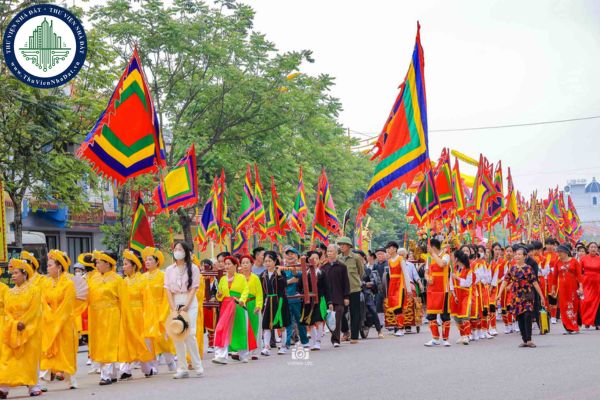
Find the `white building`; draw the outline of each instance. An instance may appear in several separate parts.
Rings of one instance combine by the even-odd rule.
[[[573,203],[581,220],[584,231],[583,239],[590,240],[597,240],[600,236],[600,184],[594,176],[590,182],[585,179],[578,179],[568,181],[564,189],[565,196],[570,195]]]

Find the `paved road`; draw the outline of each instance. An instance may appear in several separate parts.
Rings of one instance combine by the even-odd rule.
[[[290,355],[275,355],[246,364],[235,364],[220,366],[205,361],[205,377],[174,381],[162,365],[160,375],[147,380],[138,369],[134,371],[134,380],[103,387],[98,386],[99,375],[86,375],[85,359],[81,353],[78,390],[65,390],[62,382],[52,382],[44,398],[61,399],[161,399],[262,399],[306,400],[314,393],[320,399],[460,399],[471,398],[513,400],[542,399],[546,400],[573,399],[600,399],[600,331],[586,331],[578,335],[564,336],[562,327],[553,324],[553,332],[545,336],[535,336],[536,349],[519,349],[520,337],[515,334],[506,335],[502,333],[495,339],[476,342],[468,346],[454,345],[449,348],[426,348],[422,344],[429,339],[427,326],[419,333],[399,338],[388,336],[381,340],[372,338],[355,345],[346,344],[336,350],[324,342],[321,352],[312,352],[308,361],[293,361]],[[11,392],[11,397],[25,397],[27,393],[23,388]],[[453,325],[451,337],[453,344],[458,334]]]

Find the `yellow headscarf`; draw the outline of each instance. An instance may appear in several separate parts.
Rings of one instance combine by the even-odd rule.
[[[20,255],[20,259],[31,263],[36,272],[39,268],[39,262],[33,254],[27,251],[22,251]]]
[[[28,278],[26,279],[31,279],[34,273],[34,271],[32,265],[26,261],[20,259],[16,259],[14,258],[10,260],[9,265],[9,270],[13,269],[11,268],[16,268],[22,270],[26,272]]]
[[[50,250],[48,254],[48,258],[54,260],[58,262],[62,265],[63,269],[63,272],[68,272],[71,261],[67,254],[64,252],[59,250],[53,249],[51,250]]]
[[[140,271],[142,267],[142,264],[138,256],[132,251],[128,249],[125,249],[123,253],[123,258],[130,260],[130,261],[137,266],[137,271]]]
[[[105,261],[111,265],[113,270],[117,268],[116,267],[117,261],[110,256],[105,252],[97,251],[99,250],[94,250],[92,254],[93,254],[93,258],[95,263],[95,260],[101,260]]]
[[[157,248],[148,246],[150,247],[143,248],[145,249],[142,252],[142,258],[145,260],[148,256],[152,256],[156,258],[157,260],[157,264],[158,268],[161,268],[164,263],[164,256],[162,252]]]
[[[78,256],[78,263],[79,263],[85,267],[90,267],[95,269],[95,265],[94,260],[93,253],[83,253]]]

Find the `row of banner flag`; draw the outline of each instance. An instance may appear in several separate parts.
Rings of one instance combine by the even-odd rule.
[[[357,223],[359,227],[372,203],[383,205],[394,190],[404,188],[416,192],[408,214],[414,224],[423,225],[435,220],[437,224],[453,225],[462,233],[478,228],[490,229],[500,223],[510,231],[510,238],[523,237],[525,230],[528,238],[548,234],[571,240],[578,240],[582,234],[581,223],[570,198],[565,206],[564,195],[556,189],[551,191],[547,199],[538,201],[535,195],[527,202],[514,187],[509,167],[507,178],[507,190],[504,194],[502,162],[495,165],[482,155],[469,163],[477,166],[477,175],[471,180],[461,175],[457,157],[451,167],[450,154],[457,155],[445,148],[436,164],[432,164],[429,154],[427,111],[424,69],[424,55],[420,40],[420,26],[417,22],[417,35],[410,65],[392,109],[374,146],[375,169],[363,202],[357,213]],[[301,168],[293,210],[288,215],[281,206],[273,176],[270,183],[269,203],[265,205],[265,194],[257,166],[247,166],[239,215],[235,223],[230,217],[224,171],[214,178],[211,190],[202,208],[198,209],[199,198],[195,148],[192,144],[181,160],[166,174],[165,146],[147,81],[136,48],[105,109],[78,150],[77,155],[90,162],[97,173],[119,184],[142,174],[150,173],[159,177],[159,182],[152,195],[158,212],[167,212],[182,207],[197,207],[196,218],[198,224],[197,239],[202,248],[211,242],[226,243],[228,237],[235,237],[233,249],[244,249],[250,235],[277,243],[290,229],[302,237],[307,233],[306,217],[308,213]],[[324,169],[319,178],[312,227],[311,239],[326,242],[329,234],[341,234],[327,177]],[[145,218],[146,212],[140,199],[134,217],[134,228],[139,230],[131,233],[131,246],[142,246],[143,236],[148,234],[149,224],[138,219]]]
[[[452,226],[462,234],[484,229],[491,231],[495,225],[500,224],[509,230],[511,240],[529,239],[549,235],[576,242],[582,235],[581,222],[569,196],[566,207],[563,193],[557,190],[551,191],[547,200],[537,200],[535,193],[527,203],[514,186],[510,169],[507,178],[507,191],[504,195],[502,164],[500,160],[495,167],[481,154],[478,162],[458,152],[452,168],[450,158],[451,151],[445,148],[435,166],[430,160],[429,153],[427,111],[424,69],[424,55],[420,37],[420,26],[417,22],[417,32],[414,49],[408,71],[382,130],[372,150],[377,164],[362,205],[357,212],[357,227],[365,216],[371,204],[377,202],[382,206],[390,197],[393,190],[405,188],[416,193],[407,215],[413,224],[430,226],[433,220],[436,226]],[[477,173],[470,186],[460,172],[458,158],[477,166]]]

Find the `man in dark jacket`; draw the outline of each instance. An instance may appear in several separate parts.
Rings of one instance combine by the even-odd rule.
[[[327,247],[327,262],[322,268],[326,273],[326,282],[327,288],[326,299],[329,310],[334,311],[336,319],[336,328],[332,333],[331,340],[334,347],[340,347],[340,335],[342,319],[344,312],[344,306],[349,306],[350,289],[350,285],[346,266],[337,260],[338,254],[337,246],[332,244]]]
[[[375,251],[376,257],[376,263],[374,264],[372,269],[377,272],[381,281],[381,286],[377,289],[379,289],[376,296],[376,308],[378,313],[383,313],[384,311],[383,305],[386,294],[386,290],[387,286],[386,278],[388,267],[387,256],[385,248],[379,248]]]

